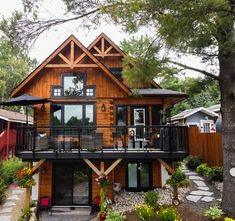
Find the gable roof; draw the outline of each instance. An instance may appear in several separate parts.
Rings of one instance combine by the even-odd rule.
[[[26,115],[16,112],[10,111],[4,109],[0,109],[0,119],[5,120],[11,122],[22,123],[26,123]],[[33,118],[29,116],[28,115],[28,120],[29,124],[33,124]]]
[[[91,50],[97,43],[103,39],[104,39],[120,54],[123,58],[126,55],[124,51],[111,40],[106,34],[102,33],[88,46],[88,50]],[[160,88],[162,87],[153,80],[150,83],[156,88]]]
[[[198,107],[200,108],[188,109],[183,111],[172,117],[171,118],[172,121],[177,120],[184,119],[198,112],[202,112],[212,117],[218,117],[218,113],[217,115],[216,113],[209,110],[203,107]]]
[[[132,95],[132,93],[128,87],[116,78],[104,64],[103,64],[93,55],[89,51],[79,40],[77,40],[75,36],[72,35],[66,39],[51,55],[47,58],[32,72],[18,85],[11,91],[11,94],[13,97],[24,87],[44,68],[45,68],[48,63],[59,54],[61,50],[65,48],[70,42],[74,42],[93,62],[100,68],[118,85],[129,95]]]
[[[221,107],[221,104],[218,104],[211,106],[207,108],[209,110],[215,112],[220,112],[221,110],[220,111]]]

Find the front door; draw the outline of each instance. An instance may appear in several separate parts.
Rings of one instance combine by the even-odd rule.
[[[144,126],[146,125],[145,114],[145,108],[134,108],[133,110],[134,124],[136,132],[135,136],[136,140],[143,140],[144,138],[145,129]]]
[[[90,184],[91,172],[89,167],[83,163],[76,163],[76,165],[65,163],[61,164],[55,164],[54,167],[54,181],[53,179],[54,200],[53,198],[54,205],[62,205],[66,206],[71,205],[89,205],[90,203],[90,195],[91,191]]]

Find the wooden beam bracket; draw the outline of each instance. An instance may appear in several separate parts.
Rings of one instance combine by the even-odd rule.
[[[158,159],[158,160],[166,169],[169,173],[173,174],[175,172],[173,168],[169,166],[166,162],[160,159]]]

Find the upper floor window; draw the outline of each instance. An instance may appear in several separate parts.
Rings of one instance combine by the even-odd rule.
[[[61,85],[59,86],[52,86],[51,89],[51,96],[54,97],[95,97],[95,86],[87,86],[86,83],[86,75],[83,73],[74,73],[72,74],[62,74],[61,81]]]
[[[77,74],[73,76],[68,76],[64,75],[63,78],[63,84],[64,92],[64,96],[81,96],[83,95],[84,83],[84,75],[81,75]]]

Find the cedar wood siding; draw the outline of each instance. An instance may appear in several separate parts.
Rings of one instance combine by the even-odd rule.
[[[99,67],[73,68],[74,69],[62,67],[50,68],[44,67],[39,72],[39,73],[18,91],[13,93],[15,97],[28,92],[29,95],[47,98],[51,98],[51,86],[61,86],[61,73],[85,73],[87,81],[86,86],[96,86],[96,98],[61,98],[51,99],[55,102],[77,103],[82,102],[96,102],[96,124],[100,126],[103,125],[116,125],[116,105],[148,105],[165,104],[164,99],[162,98],[133,97],[128,95],[118,84]],[[46,161],[42,166],[46,166],[46,174],[39,173],[39,197],[48,196],[51,204],[52,198],[52,161]],[[108,192],[109,197],[113,198],[112,187],[113,182],[119,182],[125,188],[126,168],[125,162],[122,162],[108,175],[111,182]],[[36,105],[34,111],[34,123],[38,126],[50,126],[50,110],[51,104],[47,104],[45,104],[45,111],[41,111],[41,105]],[[153,187],[161,187],[161,167],[156,158],[152,163],[153,179]],[[116,57],[104,57],[106,58],[97,57],[97,60],[101,61],[108,68],[121,67],[122,56],[118,56]],[[97,176],[92,170],[92,199],[99,194],[99,187],[96,180]],[[112,141],[112,132],[108,129],[102,129],[104,133],[104,144],[110,145]],[[71,55],[69,46],[65,46],[60,52],[69,60]],[[52,64],[66,64],[58,55],[49,61]],[[75,43],[74,54],[75,59],[83,54]],[[83,64],[92,64],[96,63],[86,56],[81,62]],[[131,118],[130,107],[128,107],[128,126],[131,122]],[[103,112],[102,113],[101,108],[104,103],[107,111]],[[152,121],[151,116],[151,106],[149,109],[150,125]],[[106,170],[111,163],[111,162],[105,164]],[[109,53],[117,53],[113,48]],[[91,47],[90,52],[95,53],[94,49]],[[99,163],[95,164],[99,169]],[[50,133],[50,130],[44,132]]]

